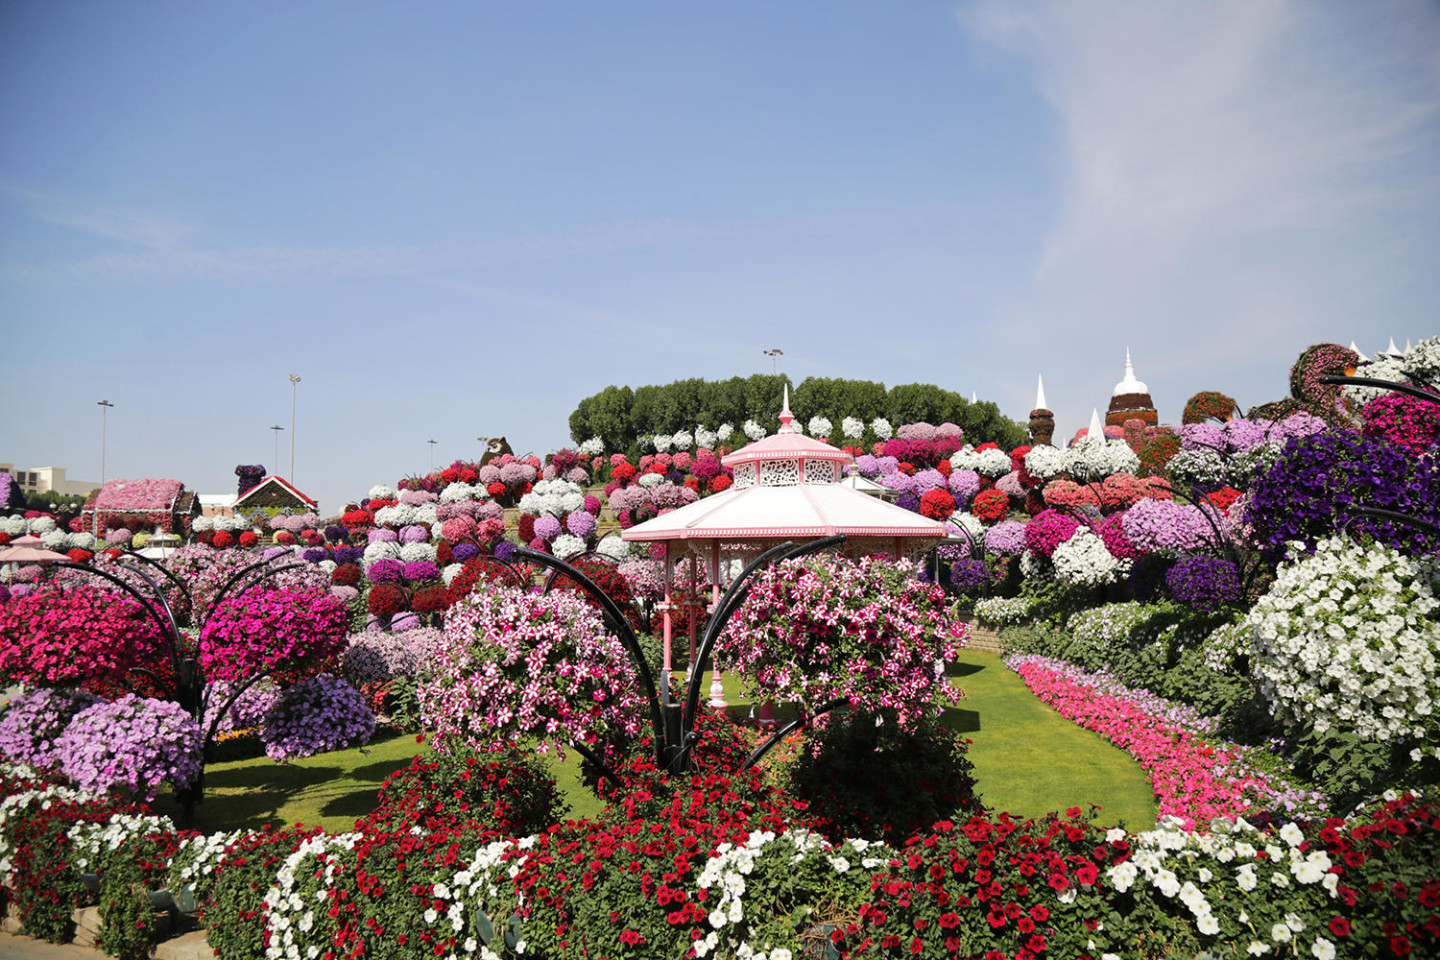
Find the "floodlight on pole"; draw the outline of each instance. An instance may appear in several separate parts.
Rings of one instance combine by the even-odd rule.
[[[761,351],[766,355],[771,357],[772,361],[772,376],[778,373],[777,357],[784,354],[783,350],[779,348],[772,348]]]
[[[430,467],[432,473],[434,470],[434,448],[437,441],[432,438],[426,441],[430,446]]]
[[[288,376],[292,386],[292,417],[290,447],[290,463],[288,479],[293,485],[295,481],[294,465],[295,425],[296,393],[298,383],[301,382],[301,376],[292,373]]]
[[[274,450],[273,465],[274,473],[278,476],[278,444],[279,438],[278,434],[286,428],[277,424],[269,427],[274,433]]]
[[[107,399],[103,399],[96,404],[102,407],[102,458],[101,485],[102,491],[106,480],[106,454],[108,419],[108,409],[115,405]],[[92,511],[92,534],[98,537],[98,504],[99,496],[97,493],[96,506]]]

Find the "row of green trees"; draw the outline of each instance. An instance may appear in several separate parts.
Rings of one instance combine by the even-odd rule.
[[[727,422],[738,430],[751,418],[772,433],[778,429],[783,386],[788,382],[784,376],[757,374],[718,381],[697,378],[635,388],[612,385],[580,401],[569,419],[570,436],[577,443],[599,436],[608,451],[630,451],[641,437],[694,430],[698,424],[712,430]],[[930,384],[907,384],[889,388],[875,381],[809,377],[791,390],[791,408],[801,424],[818,415],[833,423],[832,441],[841,442],[841,422],[848,416],[868,422],[881,417],[895,426],[922,421],[936,425],[949,421],[963,427],[968,443],[992,441],[1008,449],[1025,441],[1026,427],[1002,415],[993,401],[971,402],[959,394]]]

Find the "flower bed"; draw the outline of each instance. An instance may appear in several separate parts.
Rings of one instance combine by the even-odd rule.
[[[1109,675],[1087,673],[1062,661],[1031,655],[1007,657],[1006,665],[1021,675],[1032,692],[1066,718],[1098,733],[1129,752],[1150,774],[1162,816],[1176,816],[1190,828],[1217,819],[1277,815],[1317,814],[1324,809],[1322,797],[1260,773],[1250,762],[1251,749],[1218,740],[1213,724],[1189,709],[1142,691],[1131,690]]]

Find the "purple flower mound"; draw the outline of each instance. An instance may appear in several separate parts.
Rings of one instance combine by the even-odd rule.
[[[1207,423],[1192,423],[1183,425],[1181,431],[1181,448],[1187,450],[1208,450],[1224,452],[1227,446],[1222,425]]]
[[[578,510],[569,514],[566,518],[565,525],[569,532],[583,539],[587,538],[596,528],[596,520],[591,514],[583,510]]]
[[[403,575],[403,566],[398,560],[387,558],[372,562],[366,571],[367,577],[374,583],[392,583],[398,581]]]
[[[21,694],[8,703],[0,715],[0,753],[10,760],[39,768],[50,767],[60,763],[56,742],[74,717],[97,702],[97,698],[87,691],[64,689],[40,689]]]
[[[179,704],[127,694],[119,700],[95,704],[77,715],[56,744],[56,752],[60,755],[62,772],[82,790],[99,794],[115,788],[147,801],[154,799],[160,786],[167,781],[188,786],[201,769],[201,732],[197,723]]]
[[[900,493],[912,493],[917,494],[924,491],[917,491],[915,485],[915,477],[897,471],[880,476],[877,481],[881,485]]]
[[[1026,546],[1034,556],[1050,557],[1061,542],[1067,541],[1080,526],[1080,521],[1071,515],[1048,509],[1039,513],[1026,525],[1024,530]]]
[[[1000,556],[1014,556],[1026,549],[1025,524],[1019,521],[1005,520],[996,524],[987,531],[984,540],[985,548],[990,552]]]
[[[326,527],[324,531],[325,539],[332,544],[349,543],[349,532],[345,527],[333,524]]]
[[[261,726],[261,737],[269,757],[282,762],[367,742],[374,731],[374,716],[360,692],[344,681],[330,674],[322,674],[314,678],[286,689],[267,713]]]
[[[261,558],[267,561],[282,556],[290,555],[293,552],[287,547],[277,546],[265,549],[262,553]]]
[[[1225,423],[1222,428],[1227,448],[1233,452],[1246,451],[1266,442],[1270,433],[1271,422],[1263,420],[1255,421],[1244,419],[1235,419]]]
[[[1019,471],[1011,471],[997,480],[994,487],[1013,500],[1022,500],[1027,496],[1020,479]]]
[[[378,528],[368,532],[367,542],[372,544],[379,542],[395,542],[399,539],[395,531],[383,528]]]
[[[403,575],[407,581],[414,582],[437,579],[440,575],[440,569],[435,562],[427,560],[421,560],[404,564]]]
[[[912,490],[918,494],[922,495],[932,489],[943,489],[947,487],[947,478],[937,470],[931,469],[925,469],[917,472],[912,479]]]
[[[217,732],[248,730],[258,727],[267,711],[273,706],[279,696],[279,689],[271,680],[265,679],[246,688],[228,709],[216,727]],[[235,686],[225,682],[216,682],[209,690],[204,719],[207,730],[215,722],[220,710],[230,701]]]
[[[1230,561],[1200,554],[1181,557],[1165,574],[1165,582],[1170,595],[1176,602],[1204,612],[1215,612],[1225,605],[1237,603],[1241,595],[1241,585],[1236,567]]]
[[[870,454],[863,454],[855,458],[854,464],[857,472],[863,476],[870,478],[877,476],[880,472],[880,467],[877,458]]]
[[[425,526],[418,525],[408,525],[401,528],[398,536],[399,542],[404,544],[429,542],[430,536],[429,531]]]
[[[497,542],[494,548],[493,555],[496,558],[503,561],[508,561],[514,556],[515,545],[509,541],[502,540]]]
[[[561,533],[562,529],[561,523],[555,516],[543,515],[536,519],[534,525],[535,537],[548,542],[554,539]]]
[[[358,563],[363,557],[363,549],[358,547],[339,547],[332,551],[331,557],[337,564],[352,563]]]
[[[452,561],[461,563],[478,555],[479,549],[476,545],[469,543],[456,544],[452,551]]]
[[[981,481],[977,472],[970,470],[955,470],[950,473],[947,483],[949,490],[955,497],[958,505],[962,508],[968,507],[980,489]]]
[[[1328,431],[1289,441],[1274,465],[1251,485],[1246,513],[1255,541],[1272,557],[1280,557],[1287,541],[1303,541],[1307,547],[1347,526],[1350,533],[1367,535],[1393,548],[1414,553],[1427,551],[1426,533],[1410,525],[1364,517],[1352,512],[1355,507],[1381,508],[1440,525],[1440,464],[1429,458],[1415,458],[1388,440],[1344,432]],[[1432,537],[1427,549],[1435,549]]]
[[[975,560],[961,560],[951,565],[950,572],[950,582],[951,586],[962,593],[970,593],[977,592],[988,586],[991,581],[991,574],[989,568],[983,561]]]
[[[304,561],[311,563],[318,563],[330,557],[330,553],[325,548],[315,547],[304,550],[301,556]]]
[[[507,464],[500,469],[500,481],[511,486],[535,480],[536,471],[528,465],[516,462]]]
[[[906,492],[897,494],[895,500],[895,504],[903,509],[918,513],[920,506],[920,497],[913,493]]]
[[[1215,546],[1216,532],[1199,508],[1172,500],[1143,498],[1123,514],[1123,534],[1134,546],[1143,550],[1167,550],[1186,552]]]

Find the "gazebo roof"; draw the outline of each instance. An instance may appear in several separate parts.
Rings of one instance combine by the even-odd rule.
[[[625,541],[815,539],[840,534],[855,538],[941,539],[946,536],[945,526],[842,483],[843,468],[854,460],[851,455],[828,444],[793,432],[787,387],[780,433],[755,442],[723,458],[724,465],[735,470],[735,483],[730,489],[664,514],[621,532]]]

